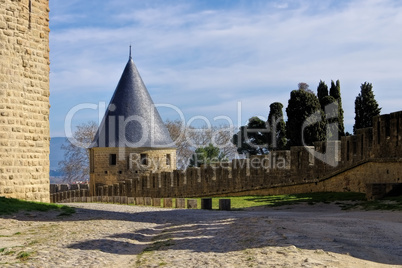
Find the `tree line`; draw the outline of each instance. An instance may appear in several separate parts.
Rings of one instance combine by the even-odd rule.
[[[233,129],[225,125],[197,128],[185,125],[179,120],[164,122],[177,148],[177,169],[184,169],[189,166],[198,166],[217,161],[228,161],[241,154],[245,157],[252,155],[263,155],[275,150],[285,150],[293,146],[311,145],[316,141],[322,141],[328,139],[340,139],[341,136],[349,134],[345,132],[340,83],[332,81],[329,89],[325,82],[320,80],[316,95],[306,83],[298,83],[298,89],[291,91],[286,109],[287,121],[284,121],[283,111],[284,105],[278,101],[270,104],[267,122],[255,116],[251,117],[246,125],[241,127],[237,132]],[[96,134],[97,126],[96,122],[88,122],[78,126],[73,134],[77,146],[71,143],[62,147],[64,151],[64,160],[59,163],[60,170],[64,175],[64,181],[69,182],[89,180],[89,152],[87,148]],[[361,128],[371,127],[373,116],[379,115],[381,110],[374,96],[372,84],[366,82],[361,84],[360,91],[355,100],[355,123],[353,129],[354,133]]]
[[[268,118],[266,122],[255,116],[249,119],[247,125],[240,127],[239,131],[233,135],[232,142],[236,145],[238,154],[251,155],[262,155],[274,150],[285,150],[293,146],[313,145],[314,141],[335,140],[339,140],[343,136],[350,134],[345,132],[344,121],[344,113],[342,103],[340,81],[332,81],[329,90],[327,84],[321,80],[318,85],[316,94],[310,89],[308,83],[299,83],[297,90],[291,91],[290,96],[286,110],[287,122],[284,121],[283,110],[283,104],[279,102],[271,103]],[[354,134],[359,129],[368,127],[372,127],[372,118],[380,114],[381,109],[375,99],[373,91],[373,87],[371,83],[366,82],[361,84],[360,91],[355,100],[355,123],[353,128]]]

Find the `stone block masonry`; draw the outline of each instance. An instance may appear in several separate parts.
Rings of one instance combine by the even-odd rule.
[[[126,176],[111,185],[97,184],[92,191],[95,196],[124,196],[139,198],[147,197],[156,198],[164,198],[164,206],[170,198],[178,198],[175,206],[185,207],[180,198],[230,196],[287,194],[317,192],[359,192],[368,194],[367,184],[382,184],[387,185],[400,184],[402,180],[402,135],[402,111],[388,115],[384,115],[373,118],[374,128],[360,129],[355,136],[342,137],[342,141],[328,142],[317,142],[309,148],[301,147],[293,147],[288,151],[276,151],[264,156],[254,156],[250,159],[240,159],[218,166],[205,166],[201,168],[189,168],[185,171],[177,170],[170,172],[150,173],[137,176]],[[328,151],[328,147],[336,153],[322,159],[338,162],[336,166],[329,165],[324,161],[312,157],[311,151],[323,154]],[[386,188],[382,192],[388,192]]]
[[[0,0],[0,196],[12,197],[26,200],[43,201],[49,202],[49,107],[49,14],[48,0]]]

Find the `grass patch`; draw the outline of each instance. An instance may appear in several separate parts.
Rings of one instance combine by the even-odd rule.
[[[341,205],[342,209],[354,209],[354,208],[366,210],[385,210],[398,211],[402,211],[402,196],[397,196],[395,197],[386,197],[382,199],[373,201],[367,201],[358,203]]]
[[[137,267],[141,267],[146,263],[147,259],[145,258],[145,254],[147,254],[147,256],[152,256],[153,252],[155,251],[163,249],[168,247],[174,245],[173,239],[169,238],[165,238],[164,240],[161,240],[164,235],[160,235],[153,238],[152,241],[155,241],[150,245],[144,249],[141,253],[137,255],[136,266]],[[164,262],[160,262],[158,266],[164,266],[168,264]],[[157,241],[154,240],[160,239]]]
[[[25,261],[29,259],[30,256],[32,256],[32,252],[27,252],[23,251],[23,252],[18,253],[17,258],[18,259],[21,261]]]
[[[16,251],[10,250],[11,251],[6,251],[5,250],[4,255],[14,255],[12,254],[16,253]]]
[[[329,203],[339,201],[365,201],[365,194],[359,193],[349,193],[326,192],[324,193],[315,193],[299,194],[283,195],[261,196],[252,196],[230,197],[216,197],[212,198],[212,205],[213,209],[219,209],[219,199],[231,199],[231,206],[232,210],[237,210],[251,207],[260,206],[276,207],[280,206],[297,204],[302,203],[306,203],[310,205],[313,205],[317,203]],[[198,198],[198,207],[201,208],[201,198]]]
[[[323,193],[308,193],[304,194],[282,195],[255,197],[247,198],[247,201],[253,202],[257,205],[262,205],[274,207],[279,206],[297,204],[302,203],[306,203],[310,205],[313,205],[317,203],[331,203],[337,201],[361,201],[365,200],[365,194],[359,193],[349,193],[351,192],[344,193],[328,192]]]
[[[34,245],[40,242],[38,240],[34,240],[32,241],[31,241],[26,245],[30,246]]]
[[[347,192],[324,192],[320,193],[309,193],[285,195],[259,196],[225,197],[212,197],[212,205],[213,209],[219,209],[219,199],[231,199],[231,206],[232,210],[241,210],[245,208],[260,206],[275,207],[304,203],[311,205],[319,203],[326,203],[324,204],[334,203],[340,206],[343,210],[352,209],[375,210],[383,210],[402,211],[402,196],[392,197],[387,197],[380,200],[372,201],[367,201],[365,194],[361,193]],[[201,198],[198,198],[198,208],[201,208]]]
[[[57,210],[61,212],[59,216],[67,216],[75,213],[74,208],[62,205],[46,203],[25,201],[17,199],[11,198],[0,197],[0,215],[11,214],[16,213],[20,211],[44,211]]]
[[[61,206],[60,211],[61,209],[61,213],[57,216],[70,216],[75,213],[75,209],[71,207],[65,206]]]
[[[151,245],[147,247],[143,250],[144,254],[146,252],[150,252],[160,250],[160,249],[168,247],[174,245],[174,244],[171,238],[167,240],[161,241],[157,241],[155,242]]]

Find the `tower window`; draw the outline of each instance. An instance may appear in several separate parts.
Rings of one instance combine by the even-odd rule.
[[[116,154],[110,154],[109,157],[109,165],[113,165],[112,166],[117,164],[117,159]]]
[[[166,156],[166,165],[169,166],[171,165],[171,156],[172,155],[168,154]]]
[[[146,165],[147,167],[148,163],[147,154],[142,154],[140,155],[141,163],[142,165]]]

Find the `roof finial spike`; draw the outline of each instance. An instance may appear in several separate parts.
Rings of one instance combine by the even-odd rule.
[[[131,45],[130,43],[129,50],[129,59],[132,59],[131,50]]]

